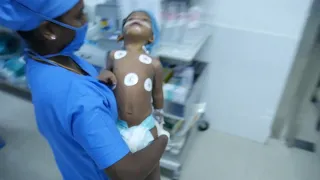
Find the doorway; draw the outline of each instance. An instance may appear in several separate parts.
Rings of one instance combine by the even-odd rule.
[[[320,135],[316,130],[316,127],[318,123],[318,117],[320,117],[320,109],[317,108],[311,100],[317,92],[317,87],[320,76],[320,1],[315,0],[310,10],[310,14],[305,27],[297,53],[294,64],[287,82],[287,85],[282,97],[272,129],[272,137],[278,139],[284,140],[289,147],[295,146],[310,151],[315,151]],[[318,89],[320,90],[320,85]]]

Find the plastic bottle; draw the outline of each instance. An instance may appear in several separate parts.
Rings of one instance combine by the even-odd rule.
[[[187,25],[185,37],[184,36],[183,42],[184,44],[188,44],[192,46],[195,42],[195,38],[197,38],[197,35],[201,35],[201,26],[202,12],[203,12],[201,8],[197,6],[194,6],[190,8],[188,12],[188,23]]]
[[[197,6],[194,6],[190,8],[188,14],[189,23],[188,24],[188,28],[200,28],[201,24],[202,12],[203,12],[201,8]]]
[[[178,31],[176,35],[177,35],[177,39],[178,43],[181,43],[183,40],[186,32],[188,19],[188,11],[187,4],[184,2],[182,2],[177,4],[179,11],[178,9],[177,26],[177,31]]]
[[[178,11],[178,7],[176,2],[172,2],[165,5],[165,9],[168,10],[164,12],[165,23],[163,31],[163,39],[164,43],[173,44],[174,44],[177,42],[178,36],[178,16],[179,12]]]

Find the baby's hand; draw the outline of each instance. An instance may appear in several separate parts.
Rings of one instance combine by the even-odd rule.
[[[109,86],[110,86],[114,87],[112,88],[115,89],[117,82],[116,76],[110,71],[108,70],[103,70],[98,77],[98,79],[104,83]]]
[[[153,116],[158,123],[162,125],[164,124],[164,114],[163,116],[164,113],[162,109],[155,109],[153,112]]]

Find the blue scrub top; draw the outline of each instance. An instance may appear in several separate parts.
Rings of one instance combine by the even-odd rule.
[[[27,78],[32,94],[32,100],[35,110],[36,119],[39,130],[49,143],[53,151],[58,166],[65,180],[104,180],[108,179],[103,170],[109,167],[121,159],[129,153],[129,149],[120,134],[116,126],[116,121],[118,117],[116,101],[112,91],[106,86],[97,80],[98,73],[93,66],[76,56],[72,58],[90,75],[86,76],[79,75],[57,66],[43,64],[31,59],[27,59]]]

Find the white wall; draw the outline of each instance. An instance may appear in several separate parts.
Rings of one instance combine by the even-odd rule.
[[[296,54],[300,39],[312,0],[243,0],[239,1],[231,0],[199,0],[208,10],[214,13],[212,20],[213,28],[213,36],[209,41],[205,48],[199,54],[198,59],[210,62],[208,82],[209,86],[206,93],[206,99],[208,103],[207,115],[211,123],[213,129],[244,137],[260,142],[264,142],[270,134],[271,126],[276,113],[277,108]]]

